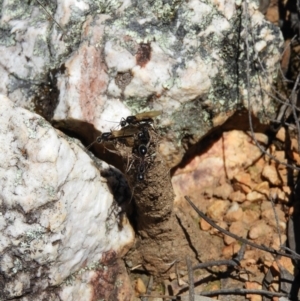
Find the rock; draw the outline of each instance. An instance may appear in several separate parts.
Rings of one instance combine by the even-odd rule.
[[[177,168],[172,178],[173,189],[176,195],[175,204],[182,204],[185,195],[191,196],[202,211],[203,211],[205,202],[212,194],[216,194],[217,189],[217,195],[229,198],[228,192],[232,189],[227,185],[228,179],[232,180],[234,190],[250,192],[253,187],[258,185],[252,181],[250,174],[244,171],[244,166],[252,166],[261,156],[261,152],[252,142],[248,135],[241,131],[234,130],[229,132],[223,133],[223,136],[201,155],[196,156],[192,158],[186,166]],[[222,187],[223,185],[227,192],[218,191],[218,187]],[[219,183],[224,183],[220,186]]]
[[[268,180],[271,184],[277,186],[281,184],[281,180],[279,179],[277,171],[274,165],[265,165],[265,166],[262,172],[262,176]]]
[[[246,196],[246,200],[250,202],[256,202],[264,200],[266,200],[266,196],[265,195],[260,193],[256,191],[253,191],[249,192]]]
[[[43,8],[35,1],[23,1],[13,6],[8,2],[3,4],[2,20],[5,24],[6,28],[0,50],[2,65],[0,72],[1,76],[1,92],[7,95],[17,103],[27,108],[36,108],[49,120],[53,118],[61,128],[66,128],[92,140],[95,133],[90,133],[87,127],[79,125],[93,125],[97,131],[107,131],[113,126],[105,120],[119,121],[123,117],[145,110],[156,109],[163,109],[164,113],[159,122],[159,126],[166,129],[172,124],[172,130],[169,134],[177,148],[176,152],[183,155],[182,136],[192,137],[186,142],[194,144],[216,125],[220,125],[243,104],[247,109],[246,69],[246,48],[242,46],[247,35],[242,21],[244,8],[233,0],[225,2],[219,1],[209,1],[204,3],[197,1],[180,2],[173,0],[168,2],[140,0],[138,4],[130,1],[96,2],[91,3],[87,1],[77,2],[63,0],[54,5],[46,4],[46,9],[55,17],[56,23],[44,13]],[[253,0],[249,6],[250,22],[255,22],[256,26],[252,29],[257,57],[263,54],[265,66],[263,79],[254,76],[251,82],[252,112],[264,122],[268,121],[275,112],[273,101],[268,95],[271,91],[270,83],[277,72],[277,66],[280,60],[283,41],[280,31],[276,26],[266,21]],[[250,63],[250,73],[257,74],[256,67]],[[268,115],[262,116],[262,106]]]
[[[233,189],[231,185],[227,183],[225,183],[220,186],[219,186],[213,191],[213,195],[221,199],[226,200],[230,197],[229,196],[233,191]]]
[[[5,97],[1,96],[0,105],[1,124],[0,131],[1,147],[1,206],[2,210],[1,221],[1,253],[0,264],[4,279],[1,299],[12,299],[17,297],[28,300],[92,300],[95,296],[106,299],[113,293],[117,295],[122,291],[127,297],[132,296],[132,290],[128,287],[129,280],[123,263],[119,259],[133,242],[134,234],[129,223],[120,224],[119,215],[120,209],[111,193],[108,181],[100,175],[99,169],[103,172],[117,173],[105,163],[93,161],[78,142],[61,134],[55,130],[41,117],[15,105]],[[113,283],[122,277],[122,285],[116,289]],[[120,192],[116,197],[125,199]],[[123,186],[121,181],[118,185]]]
[[[223,220],[223,216],[230,204],[230,202],[229,201],[219,200],[215,200],[207,209],[207,215],[215,221],[219,221]]]
[[[248,232],[246,228],[245,229],[245,224],[241,221],[236,221],[238,222],[233,222],[229,228],[229,231],[233,233],[234,234],[238,235],[240,237],[246,238],[247,236],[247,232]],[[236,241],[237,240],[229,236],[225,235],[224,240],[225,244],[228,245],[229,245]]]
[[[285,268],[289,273],[293,275],[294,273],[294,269],[295,267],[292,261],[292,259],[286,257],[282,257],[273,262],[272,266],[273,268],[277,273],[278,276],[280,274],[280,270],[277,263],[279,263],[281,267]]]
[[[270,192],[270,190],[269,183],[266,181],[264,181],[260,183],[253,188],[253,191],[259,192],[261,194],[265,195],[265,197],[268,197]]]
[[[270,247],[276,250],[280,250],[287,240],[287,236],[285,234],[281,234],[279,239],[279,236],[277,232],[277,231],[273,233],[273,236],[272,241]]]
[[[267,225],[265,221],[261,220],[260,220],[252,226],[251,227],[249,231],[249,238],[254,240],[255,239],[271,235],[273,231],[271,227]]]
[[[135,282],[135,291],[137,296],[139,296],[141,294],[145,294],[146,292],[146,287],[142,279],[141,278],[137,278]]]
[[[261,158],[260,158],[256,161],[254,165],[250,166],[247,170],[249,173],[251,177],[252,181],[253,181],[257,183],[261,182],[261,173],[266,163],[262,156]]]
[[[241,247],[241,246],[239,242],[233,242],[233,243],[224,247],[222,251],[222,256],[223,254],[224,258],[228,259],[232,259],[233,255],[237,254]]]
[[[211,229],[211,225],[205,221],[205,220],[201,218],[200,222],[200,226],[201,230],[206,231],[207,231]]]
[[[284,127],[281,127],[277,133],[276,136],[277,139],[282,142],[285,142],[286,138],[286,131]]]
[[[257,221],[258,221],[259,217],[260,217],[260,213],[254,210],[248,209],[246,209],[243,213],[243,217],[242,219],[245,224],[250,225],[251,225]]]
[[[231,223],[231,222],[235,222],[241,220],[243,216],[243,212],[242,208],[239,207],[238,203],[236,203],[234,202],[230,207],[226,213],[225,218],[224,216],[224,221]]]
[[[250,174],[243,172],[241,172],[234,176],[234,184],[235,190],[239,190],[245,193],[249,193],[254,185],[252,182]]]
[[[243,193],[239,190],[237,191],[235,191],[230,194],[229,199],[233,202],[243,203],[245,201],[246,197],[244,193]]]
[[[251,290],[260,290],[262,289],[262,285],[256,282],[245,282],[245,288]],[[262,297],[261,295],[251,294],[247,294],[246,297],[248,299],[250,299],[250,301],[262,301]]]
[[[262,214],[262,218],[264,218],[269,225],[276,228],[277,230],[277,225],[275,216],[273,207],[269,209],[262,211],[261,216]],[[286,221],[285,214],[282,210],[277,207],[275,207],[276,214],[278,219],[279,227],[281,231],[285,231],[286,229]]]

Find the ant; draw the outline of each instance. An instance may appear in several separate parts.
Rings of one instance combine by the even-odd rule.
[[[125,127],[127,124],[130,125],[137,125],[141,123],[153,123],[153,118],[158,116],[161,115],[162,111],[149,111],[147,112],[139,113],[133,116],[129,116],[121,119],[120,124],[121,127]]]

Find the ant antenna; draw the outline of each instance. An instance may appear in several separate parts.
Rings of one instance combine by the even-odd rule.
[[[95,144],[97,140],[93,141],[92,143],[85,148],[88,150],[91,148],[89,147],[93,147],[91,146]]]
[[[36,0],[43,9],[44,11],[52,20],[60,29],[62,32],[63,33],[61,39],[60,37],[60,41],[64,35],[66,35],[65,31],[64,30],[60,25],[52,16],[45,7],[40,1],[41,0]]]

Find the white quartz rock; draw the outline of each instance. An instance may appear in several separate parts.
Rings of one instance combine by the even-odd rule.
[[[17,106],[6,97],[1,95],[0,100],[0,183],[1,187],[0,202],[0,224],[1,228],[0,243],[0,272],[5,275],[5,286],[0,295],[0,299],[8,299],[28,294],[24,300],[51,300],[50,295],[61,296],[61,300],[92,300],[95,285],[92,281],[103,269],[106,264],[105,259],[110,254],[109,264],[115,263],[125,247],[132,243],[134,235],[130,224],[119,225],[119,209],[111,193],[106,179],[101,176],[98,167],[81,146],[72,139],[68,139],[51,127],[51,125],[41,117]],[[47,297],[47,289],[51,286],[58,286],[55,290]],[[106,163],[101,163],[100,170],[111,169]],[[79,291],[84,291],[84,298],[75,297]],[[65,287],[68,282],[68,295]],[[29,298],[28,293],[33,295]]]
[[[163,110],[163,114],[158,118],[158,127],[170,127],[169,138],[182,150],[181,141],[182,137],[191,137],[190,143],[197,141],[215,126],[220,125],[241,106],[248,107],[248,98],[246,68],[248,54],[250,59],[251,110],[263,121],[268,121],[277,109],[272,102],[270,96],[274,79],[277,75],[277,65],[280,59],[283,41],[279,28],[265,20],[254,0],[248,1],[249,23],[244,3],[233,0],[187,1],[172,0],[168,1],[154,0],[125,1],[117,0],[112,1],[64,0],[57,1],[57,5],[49,2],[46,7],[63,29],[63,31],[46,15],[36,1],[17,2],[11,6],[11,1],[3,1],[2,25],[6,28],[3,42],[0,46],[0,72],[1,76],[0,91],[24,107],[38,110],[48,120],[55,120],[61,128],[73,129],[75,122],[92,124],[99,131],[109,131],[121,118],[145,110]],[[80,135],[88,135],[87,130]]]

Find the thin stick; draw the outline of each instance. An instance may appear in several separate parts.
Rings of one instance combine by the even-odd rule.
[[[189,290],[189,301],[193,301],[195,300],[194,283],[193,270],[191,261],[187,255],[186,259],[186,263],[188,271]]]
[[[244,238],[238,236],[222,228],[216,224],[210,219],[202,212],[198,209],[188,196],[185,196],[185,198],[197,213],[202,218],[213,227],[215,228],[226,235],[235,238],[235,239],[260,250],[268,252],[275,255],[279,255],[290,258],[295,259],[300,259],[300,255],[292,255],[281,252],[276,250],[272,248],[269,248],[265,246],[254,243]]]
[[[249,294],[264,295],[272,297],[272,296],[283,297],[288,297],[288,295],[284,293],[271,292],[266,290],[260,290],[242,289],[236,288],[238,289],[228,289],[218,290],[207,292],[201,292],[200,296],[211,296],[223,294],[235,294],[242,295]]]

